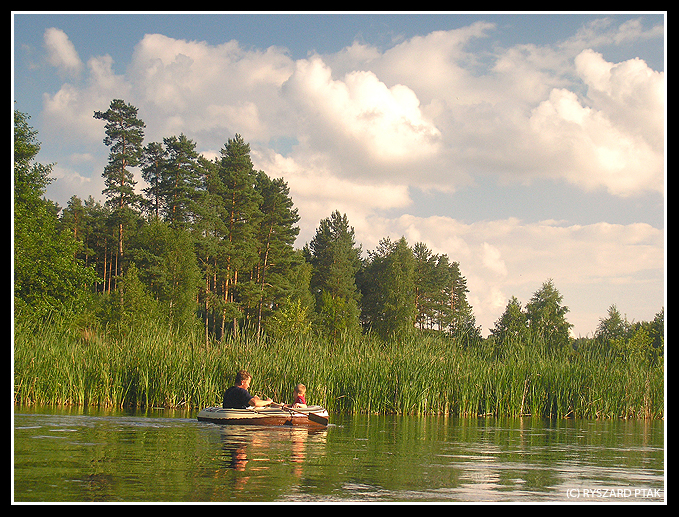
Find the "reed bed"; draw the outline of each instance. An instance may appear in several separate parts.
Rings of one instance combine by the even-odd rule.
[[[223,391],[231,385],[236,371],[244,367],[253,375],[252,392],[290,403],[295,383],[306,383],[308,402],[325,406],[332,413],[354,413],[471,416],[514,416],[596,418],[660,418],[664,416],[664,366],[630,362],[602,353],[574,354],[570,350],[548,353],[540,343],[509,343],[491,348],[482,346],[466,349],[450,339],[427,335],[417,335],[384,343],[371,335],[332,344],[307,336],[256,341],[245,337],[205,345],[201,332],[179,334],[156,324],[129,333],[118,330],[75,330],[57,322],[38,328],[15,328],[14,351],[14,402],[23,405],[73,405],[111,407],[138,407],[197,408],[220,404]]]

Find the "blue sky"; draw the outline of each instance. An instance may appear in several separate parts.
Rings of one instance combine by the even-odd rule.
[[[13,79],[15,108],[28,113],[42,143],[39,161],[56,163],[47,196],[64,206],[72,195],[102,199],[102,171],[108,156],[102,124],[91,117],[95,110],[105,110],[113,97],[135,104],[146,125],[146,142],[184,133],[210,158],[237,132],[251,144],[254,165],[274,177],[285,177],[301,216],[299,246],[311,239],[320,220],[336,209],[346,213],[364,250],[374,249],[381,238],[405,236],[411,245],[419,241],[457,261],[468,282],[470,302],[485,336],[513,295],[525,304],[549,277],[564,297],[575,336],[592,334],[612,303],[632,321],[651,320],[665,303],[665,17],[663,13],[477,13],[240,14],[236,13],[166,14],[59,14],[13,13]]]

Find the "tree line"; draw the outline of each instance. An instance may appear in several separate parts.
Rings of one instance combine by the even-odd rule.
[[[320,222],[314,238],[300,250],[294,248],[299,218],[284,178],[272,178],[252,165],[249,146],[239,134],[227,141],[216,159],[210,160],[196,152],[196,143],[183,134],[144,144],[144,125],[134,106],[115,98],[106,112],[96,111],[93,116],[105,123],[104,144],[110,148],[108,163],[103,171],[105,203],[73,196],[64,209],[43,198],[52,166],[34,163],[40,145],[25,113],[15,112],[15,306],[43,314],[75,303],[95,307],[110,320],[135,317],[141,307],[166,314],[169,323],[181,325],[200,319],[207,338],[239,333],[244,327],[259,334],[319,331],[335,339],[369,329],[386,337],[416,326],[451,333],[470,328],[479,334],[466,295],[466,283],[457,263],[432,253],[423,242],[409,248],[404,238],[394,244],[387,238],[365,260],[346,216],[336,211]],[[138,195],[132,169],[138,167],[147,185]]]
[[[175,327],[200,324],[208,341],[247,331],[255,336],[318,333],[333,341],[369,331],[387,340],[416,330],[453,336],[466,346],[483,341],[467,297],[468,289],[458,263],[431,251],[425,243],[385,238],[365,258],[347,218],[336,210],[320,222],[313,238],[301,249],[295,249],[299,217],[286,182],[253,167],[249,146],[238,133],[226,141],[217,158],[210,160],[196,152],[196,143],[183,134],[144,144],[144,124],[134,106],[115,98],[107,111],[92,114],[106,125],[104,143],[109,149],[109,161],[103,171],[105,203],[73,196],[64,209],[43,197],[52,167],[35,161],[41,146],[26,114],[14,110],[14,289],[15,317],[70,310],[87,324],[96,321],[128,327],[149,317],[162,318]],[[536,336],[560,347],[570,342],[566,305],[549,279],[523,309],[513,297],[490,333],[495,342]],[[138,195],[132,168],[138,168],[147,186]]]

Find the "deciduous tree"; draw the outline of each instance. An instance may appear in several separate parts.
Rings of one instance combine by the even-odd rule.
[[[566,314],[570,311],[567,306],[562,305],[563,297],[555,287],[553,281],[550,279],[545,282],[539,290],[535,292],[526,306],[526,314],[531,336],[541,340],[550,348],[559,348],[569,343],[569,332],[573,325],[566,320]]]
[[[360,265],[360,247],[355,244],[354,229],[349,226],[347,216],[335,210],[329,218],[321,220],[314,237],[305,250],[306,257],[312,265],[311,290],[315,297],[317,310],[320,314],[324,314],[330,326],[327,330],[335,340],[342,332],[353,334],[360,332],[358,300],[360,296],[356,286],[355,277]]]
[[[50,180],[51,166],[34,162],[41,146],[36,137],[37,133],[28,124],[29,116],[15,110],[14,117],[14,295],[15,309],[31,316],[45,315],[51,311],[61,311],[72,305],[97,278],[93,269],[85,266],[77,256],[79,245],[71,231],[61,231],[53,204],[41,198]]]

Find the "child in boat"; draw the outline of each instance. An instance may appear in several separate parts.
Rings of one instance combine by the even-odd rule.
[[[305,397],[306,389],[305,385],[301,384],[297,384],[294,391],[295,398],[292,407],[297,408],[306,408],[307,406]]]

